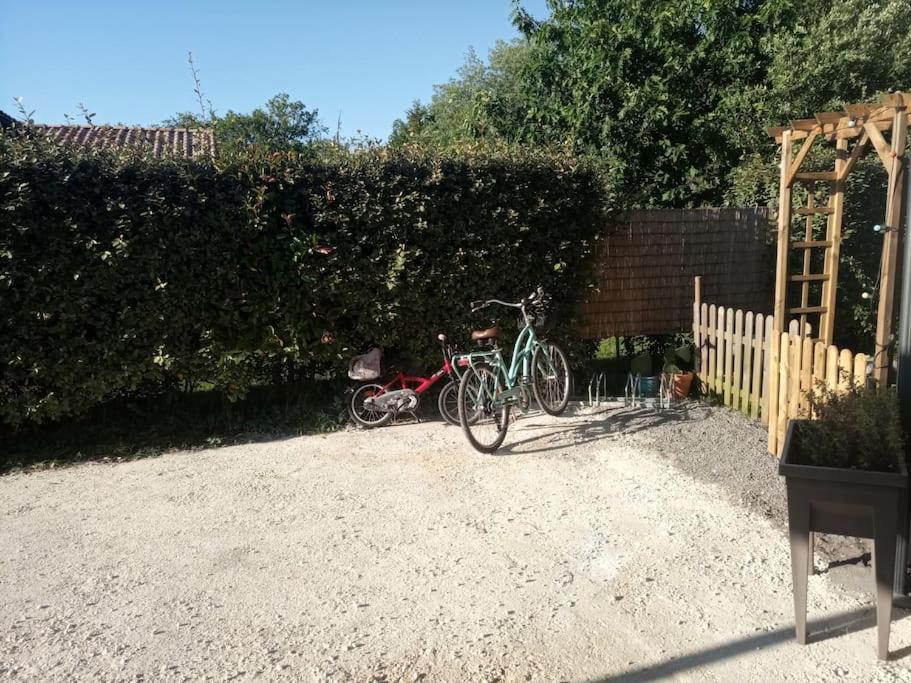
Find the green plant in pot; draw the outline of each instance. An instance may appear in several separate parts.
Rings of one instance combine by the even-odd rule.
[[[801,643],[807,643],[806,616],[808,576],[813,566],[813,534],[824,533],[873,539],[873,545],[877,606],[878,654],[881,659],[887,658],[893,596],[903,593],[904,558],[896,549],[906,546],[908,525],[908,474],[905,460],[904,439],[896,390],[853,387],[844,392],[835,393],[820,387],[808,395],[810,410],[817,420],[797,419],[790,421],[779,470],[786,482],[797,639]]]
[[[689,394],[695,375],[693,368],[693,351],[692,346],[686,345],[673,349],[667,350],[664,355],[665,362],[662,372],[667,376],[673,392],[673,398],[678,399],[685,398]]]

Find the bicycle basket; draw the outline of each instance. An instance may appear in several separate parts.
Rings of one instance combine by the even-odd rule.
[[[537,329],[545,329],[548,321],[548,317],[544,311],[530,310],[528,313],[531,324]],[[517,318],[517,326],[521,331],[525,326],[525,321],[521,314]]]
[[[542,330],[546,329],[551,318],[548,314],[551,304],[551,297],[545,294],[544,296],[536,301],[526,310],[531,323],[536,329]],[[519,329],[524,328],[525,322],[520,314],[517,321]]]
[[[380,376],[381,372],[383,353],[380,348],[374,347],[365,354],[353,357],[349,364],[348,375],[352,380],[362,381],[375,380]]]

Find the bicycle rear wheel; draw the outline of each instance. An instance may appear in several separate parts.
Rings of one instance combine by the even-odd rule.
[[[438,400],[438,406],[441,415],[447,423],[456,426],[460,425],[458,413],[458,397],[459,383],[453,380],[447,383],[440,392]]]
[[[459,385],[458,406],[460,423],[467,440],[475,450],[484,453],[494,453],[501,445],[506,436],[509,418],[509,406],[494,406],[493,399],[501,389],[499,378],[489,366],[477,365],[466,370]]]
[[[383,386],[376,384],[366,384],[359,387],[353,392],[348,405],[350,415],[357,424],[366,428],[371,428],[381,426],[387,423],[392,417],[391,412],[378,410],[365,405],[365,400],[383,393]]]
[[[568,404],[569,398],[570,380],[569,365],[565,354],[559,346],[551,343],[540,343],[535,350],[532,359],[532,388],[537,402],[546,413],[556,416],[564,412]]]

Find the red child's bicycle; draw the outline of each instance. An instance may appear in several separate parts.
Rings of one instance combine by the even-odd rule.
[[[423,394],[445,377],[448,381],[439,394],[438,405],[441,416],[450,424],[459,426],[458,407],[458,375],[453,364],[453,349],[448,345],[446,335],[440,334],[438,338],[441,344],[443,353],[443,366],[429,377],[411,376],[399,371],[387,384],[365,384],[358,386],[352,394],[349,404],[349,412],[355,423],[368,428],[382,426],[400,413],[410,413],[414,415]]]

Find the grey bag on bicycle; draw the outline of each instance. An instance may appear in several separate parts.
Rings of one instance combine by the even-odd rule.
[[[360,381],[374,380],[380,376],[381,372],[383,352],[380,348],[374,347],[365,354],[353,357],[349,363],[348,374],[349,378]]]

